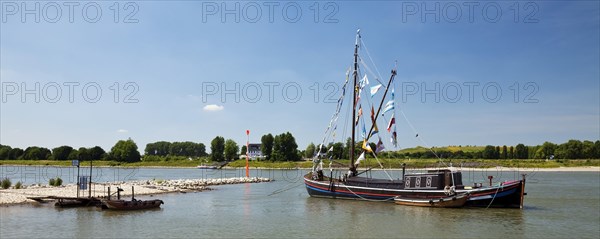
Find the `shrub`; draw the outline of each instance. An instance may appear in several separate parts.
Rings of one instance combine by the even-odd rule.
[[[54,186],[61,186],[63,181],[62,180],[60,177],[55,177],[57,178],[51,178],[49,181],[49,185]]]
[[[4,189],[8,189],[11,185],[12,184],[10,180],[11,179],[5,178],[0,182],[2,183],[0,183],[2,188]]]
[[[22,184],[20,181],[16,183],[14,187],[16,189],[21,189],[22,188]]]
[[[59,177],[57,177],[55,181],[55,185],[53,186],[61,186],[63,182],[63,180]]]

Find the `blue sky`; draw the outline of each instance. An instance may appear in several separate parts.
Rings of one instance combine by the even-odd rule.
[[[338,98],[345,74],[352,61],[356,29],[360,28],[366,48],[385,80],[397,60],[398,75],[395,82],[397,102],[423,140],[429,145],[493,145],[540,144],[546,141],[561,143],[571,139],[598,140],[600,135],[600,9],[597,1],[499,2],[476,1],[471,15],[465,2],[353,1],[349,2],[275,1],[270,22],[268,3],[239,1],[140,1],[126,7],[126,2],[120,2],[117,23],[113,1],[82,2],[74,8],[71,23],[68,14],[69,7],[58,1],[62,14],[56,18],[56,6],[42,1],[2,2],[2,21],[0,27],[0,72],[2,88],[0,143],[23,148],[34,145],[52,148],[62,145],[81,147],[101,146],[108,150],[117,140],[132,138],[142,151],[146,143],[162,140],[201,142],[207,144],[217,135],[245,144],[245,129],[251,129],[251,142],[258,142],[263,134],[292,132],[302,150],[310,142],[319,142],[336,105],[327,99]],[[399,148],[423,145],[403,118],[397,118]],[[40,2],[39,12],[21,16],[22,2],[31,10]],[[96,23],[85,21],[83,7],[87,6],[87,20],[94,20],[96,7],[103,11]],[[422,96],[423,88],[434,89],[437,83],[440,91]],[[221,8],[235,9],[238,2],[240,11],[221,16],[225,11]],[[74,85],[73,100],[69,99],[69,85]],[[364,60],[369,60],[364,47],[360,51]],[[471,101],[468,85],[475,85]],[[411,86],[417,86],[417,92],[407,92]],[[302,15],[295,15],[296,8],[302,9]]]

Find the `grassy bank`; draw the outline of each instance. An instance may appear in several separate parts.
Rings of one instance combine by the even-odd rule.
[[[600,159],[578,160],[556,161],[552,160],[548,161],[542,160],[509,160],[463,159],[461,160],[445,160],[446,165],[452,162],[453,166],[458,166],[477,168],[485,168],[498,166],[507,167],[534,168],[582,167],[587,166],[600,166]],[[170,160],[168,161],[145,161],[132,163],[128,163],[112,161],[94,161],[93,166],[122,167],[195,167],[202,163],[198,160]],[[436,159],[379,159],[384,168],[401,168],[402,163],[406,163],[407,167],[412,168],[438,167],[440,162]],[[312,167],[312,162],[306,161],[272,162],[266,161],[250,161],[249,166],[253,168],[308,168]],[[71,161],[40,160],[36,161],[30,160],[1,160],[0,165],[15,165],[38,166],[71,166]],[[369,159],[360,163],[362,167],[367,167],[380,168],[379,164],[374,159]],[[227,167],[245,167],[246,160],[237,160],[227,164]],[[345,167],[349,164],[349,160],[336,160],[333,167]],[[88,166],[90,162],[81,162],[81,166]],[[324,166],[328,167],[329,161],[325,159]]]
[[[111,161],[93,161],[93,166],[118,167],[195,167],[200,164],[197,160],[189,161],[191,160],[177,160],[175,161],[156,161],[128,163],[123,162]],[[1,160],[0,165],[15,165],[38,166],[71,166],[71,161],[40,160]],[[86,167],[90,165],[90,161],[85,161],[80,164]]]
[[[452,164],[457,167],[487,168],[499,166],[506,167],[535,168],[547,168],[570,167],[600,166],[600,159],[582,160],[569,160],[564,162],[539,160],[507,160],[465,159],[461,160],[446,160],[443,162],[447,165]],[[417,168],[440,167],[439,160],[435,159],[414,159],[410,160],[400,159],[380,159],[381,165],[385,168],[401,168],[404,162],[408,168]],[[306,161],[290,162],[249,161],[249,167],[268,168],[308,168],[312,167],[312,162]],[[366,167],[381,168],[376,160],[370,159],[365,161],[361,162],[361,167]],[[229,167],[245,167],[245,160],[237,160],[228,164]],[[333,167],[345,167],[349,164],[349,160],[336,160]],[[325,159],[324,167],[328,167],[329,161]]]

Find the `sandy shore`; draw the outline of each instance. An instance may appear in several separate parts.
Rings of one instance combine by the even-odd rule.
[[[268,182],[272,180],[268,178],[259,178],[255,177],[251,178],[240,177],[238,178],[200,179],[159,180],[147,180],[123,182],[111,183],[100,183],[92,185],[92,196],[105,196],[109,186],[114,194],[116,187],[121,187],[124,191],[120,192],[122,196],[131,196],[133,185],[135,195],[150,195],[166,193],[199,191],[210,190],[209,186],[213,186],[231,184]],[[20,189],[0,189],[0,205],[7,205],[34,202],[26,197],[44,197],[48,196],[67,197],[77,197],[77,185],[73,184],[63,186],[53,187],[46,185],[30,185]],[[80,196],[88,196],[89,191],[80,191]]]

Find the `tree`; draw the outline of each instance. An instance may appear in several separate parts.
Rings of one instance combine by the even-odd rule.
[[[70,154],[73,149],[72,147],[68,146],[62,146],[52,149],[52,155],[55,160],[68,160]]]
[[[340,142],[338,142],[331,145],[333,146],[333,150],[330,152],[329,152],[333,157],[335,159],[339,159],[343,157],[344,151],[344,144]]]
[[[224,159],[224,152],[225,142],[224,138],[220,136],[216,136],[211,142],[211,159],[214,161],[223,161]]]
[[[202,143],[197,143],[195,146],[195,151],[194,149],[195,155],[195,156],[200,157],[204,157],[208,155],[206,152],[206,146]]]
[[[581,141],[577,140],[569,140],[569,141],[558,146],[555,151],[555,156],[560,159],[580,159],[582,155],[581,153],[583,149],[583,144]]]
[[[69,154],[67,158],[67,160],[79,160],[80,158],[80,152],[78,150],[74,149],[69,153]],[[83,149],[85,149],[84,147]]]
[[[299,160],[299,156],[297,152],[297,145],[295,139],[291,133],[288,132],[275,136],[273,143],[273,161],[294,161]]]
[[[13,160],[19,159],[24,153],[24,150],[23,150],[19,148],[12,148],[9,152],[8,159]]]
[[[42,147],[32,146],[33,147],[28,147],[24,152],[22,158],[26,160],[46,160],[50,158],[52,154],[50,150],[46,148]]]
[[[77,151],[77,158],[75,159],[82,161],[89,161],[90,159],[90,149],[88,149],[84,147],[80,147]],[[73,157],[70,154],[69,158]],[[73,151],[75,151],[74,149]],[[71,160],[73,160],[72,158]]]
[[[536,146],[526,146],[528,150],[527,149],[528,154],[527,158],[530,159],[534,159],[535,157],[536,151],[537,153],[538,148],[542,147],[538,145]]]
[[[483,158],[486,159],[494,159],[495,157],[495,147],[491,145],[487,145],[484,149],[482,153]]]
[[[494,159],[499,159],[501,154],[500,149],[500,148],[501,147],[497,146],[496,145],[494,155]]]
[[[508,159],[508,157],[507,146],[505,145],[503,145],[502,149],[502,153],[501,158],[504,159]]]
[[[549,159],[551,155],[554,155],[554,153],[557,147],[557,145],[553,143],[546,141],[539,147],[537,149],[535,153],[535,158],[540,159]]]
[[[0,145],[0,160],[4,160],[9,159],[9,154],[12,149],[10,146],[4,145]]]
[[[512,146],[511,145],[509,149],[509,153],[508,155],[509,159],[513,159],[515,158],[514,151],[514,147]]]
[[[344,146],[344,151],[342,157],[342,159],[349,159],[350,156],[349,156],[351,148],[352,142],[351,144],[351,139],[349,136],[346,141],[345,148]]]
[[[311,142],[307,147],[304,153],[304,157],[309,158],[313,158],[315,156],[315,152],[316,148],[314,144]]]
[[[184,142],[172,142],[174,143],[170,143],[167,153],[168,155],[175,156],[189,156],[190,154],[188,151],[188,147],[186,143]],[[165,156],[167,155],[162,155]]]
[[[592,157],[596,159],[600,158],[600,140],[596,140],[598,141],[595,141],[594,146],[594,157]]]
[[[157,141],[159,142],[149,143],[147,144],[145,150],[144,150],[146,155],[166,156],[170,153],[171,144],[170,142],[162,141]]]
[[[273,152],[274,137],[269,133],[270,134],[264,135],[261,138],[261,150],[262,154],[266,157],[266,160],[271,160]]]
[[[581,158],[590,159],[594,158],[595,154],[595,147],[594,142],[586,140],[582,142],[582,149]]]
[[[528,157],[528,147],[527,147],[523,144],[518,144],[515,148],[515,158],[520,159],[527,159]]]
[[[225,141],[224,149],[225,159],[228,160],[233,160],[237,158],[237,153],[239,150],[239,148],[237,144],[234,140],[230,139],[229,139]]]
[[[241,150],[240,155],[246,155],[247,153],[247,147],[248,146],[244,145],[241,147]]]
[[[115,160],[121,162],[136,162],[141,161],[141,157],[136,144],[133,140],[129,138],[128,140],[119,140],[111,149],[110,156]]]
[[[106,155],[106,153],[104,149],[103,150],[100,146],[96,146],[91,148],[88,150],[89,157],[89,160],[99,160],[103,159]]]

